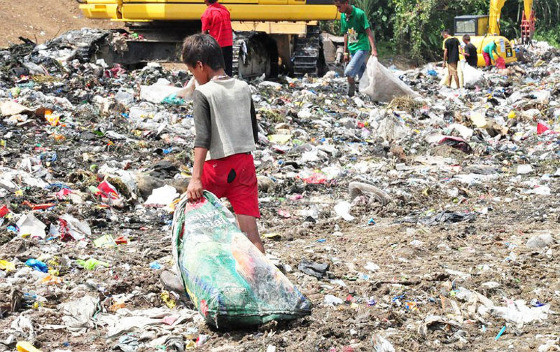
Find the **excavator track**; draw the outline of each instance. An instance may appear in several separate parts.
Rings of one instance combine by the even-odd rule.
[[[233,47],[233,74],[243,78],[251,78],[262,75],[263,72],[268,77],[275,77],[278,73],[278,49],[275,41],[271,37],[264,33],[254,32],[236,32]],[[325,71],[326,66],[319,26],[307,26],[307,34],[303,37],[294,37],[294,51],[291,56],[291,70],[289,73],[295,76],[302,76],[306,75],[317,76],[322,75]]]
[[[307,33],[305,37],[297,37],[296,39],[294,52],[292,56],[292,63],[294,76],[305,76],[303,75],[319,76],[323,74],[326,66],[322,45],[321,34],[319,26],[307,26]]]
[[[232,72],[233,76],[239,76],[239,61],[243,59],[243,53],[239,51],[241,50],[245,51],[246,44],[252,32],[235,32],[235,39],[233,43],[232,50],[233,53],[232,58],[233,58],[232,65]]]

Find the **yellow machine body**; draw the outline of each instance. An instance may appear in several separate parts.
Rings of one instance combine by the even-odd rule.
[[[496,50],[500,57],[504,58],[506,64],[510,64],[516,62],[517,58],[513,47],[508,39],[502,36],[471,36],[471,43],[477,48],[478,58],[477,62],[477,66],[482,67],[486,66],[483,54],[483,48],[487,45],[493,41],[496,42]],[[462,44],[462,36],[456,36],[456,37]],[[459,59],[465,59],[461,54]]]
[[[477,48],[478,56],[478,66],[485,67],[485,61],[482,54],[484,47],[491,42],[494,41],[497,47],[496,49],[500,57],[504,58],[506,65],[517,61],[516,54],[512,44],[508,39],[500,35],[500,22],[501,12],[506,0],[490,0],[489,12],[489,16],[472,15],[474,16],[459,16],[455,17],[455,36],[462,44],[462,36],[466,34],[470,35],[471,43]],[[524,9],[525,13],[531,14],[532,10],[533,0],[524,0]]]
[[[199,20],[206,7],[203,1],[163,0],[89,0],[79,6],[82,12],[87,18],[104,19],[132,22],[136,21]],[[319,0],[224,0],[219,2],[227,7],[230,12],[232,21],[304,21],[333,20],[338,18],[336,7],[327,1]]]

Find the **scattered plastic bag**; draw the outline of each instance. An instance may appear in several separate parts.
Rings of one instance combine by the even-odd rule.
[[[516,323],[518,327],[523,326],[524,324],[547,319],[549,313],[553,313],[550,308],[550,304],[546,304],[536,307],[528,307],[524,300],[519,299],[514,301],[510,300],[507,301],[507,306],[503,307],[495,306],[490,308],[490,311],[495,315],[512,322]]]
[[[463,77],[463,85],[466,87],[473,87],[478,84],[485,79],[484,78],[484,73],[483,71],[476,68],[467,64],[463,65],[462,69]]]
[[[33,213],[29,213],[22,216],[17,223],[18,229],[19,227],[19,232],[21,236],[26,236],[28,235],[33,238],[38,238],[45,239],[46,235],[45,229],[46,225],[35,217]]]
[[[156,104],[161,103],[167,98],[173,95],[177,96],[179,92],[183,89],[172,85],[168,80],[161,78],[154,84],[149,86],[142,85],[140,88],[140,99],[148,101]]]
[[[388,102],[397,97],[407,96],[414,97],[418,97],[420,96],[386,68],[378,62],[377,56],[371,56],[368,61],[366,71],[362,77],[359,87],[360,92],[368,95],[375,101],[384,102]]]
[[[167,206],[172,203],[175,199],[179,197],[179,194],[175,188],[171,186],[166,185],[159,188],[153,189],[152,193],[144,203],[145,206],[162,207]]]
[[[189,203],[184,196],[177,206],[174,217],[172,238],[173,242],[173,250],[177,265],[187,292],[195,305],[208,324],[218,327],[238,326],[259,324],[274,320],[290,320],[310,314],[312,305],[287,278],[255,247],[235,225],[233,215],[218,200],[212,193],[205,191],[202,199],[196,203]]]

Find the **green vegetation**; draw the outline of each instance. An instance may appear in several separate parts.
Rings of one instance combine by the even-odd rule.
[[[537,29],[535,33],[534,38],[538,40],[546,41],[551,45],[556,46],[554,47],[560,48],[560,25],[559,25],[552,29],[544,30]]]
[[[446,28],[453,30],[453,20],[455,16],[488,14],[490,0],[461,0],[457,1],[441,0],[354,0],[354,4],[365,11],[374,29],[377,41],[383,43],[395,49],[397,54],[404,55],[419,63],[441,58],[441,40],[440,32]],[[535,38],[548,41],[554,45],[558,45],[560,41],[560,0],[535,0],[534,7],[537,17],[537,31]],[[523,0],[508,0],[502,10],[501,25],[501,34],[509,38],[516,38],[520,36],[521,15],[523,10]],[[339,28],[336,24],[322,25],[325,30],[333,29],[332,33],[340,35]]]

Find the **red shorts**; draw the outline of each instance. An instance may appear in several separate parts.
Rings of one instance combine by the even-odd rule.
[[[231,204],[235,214],[252,216],[260,219],[258,200],[258,187],[253,157],[251,154],[235,154],[221,159],[209,160],[204,163],[203,172],[201,181],[204,189],[213,193],[219,198],[226,197]]]

